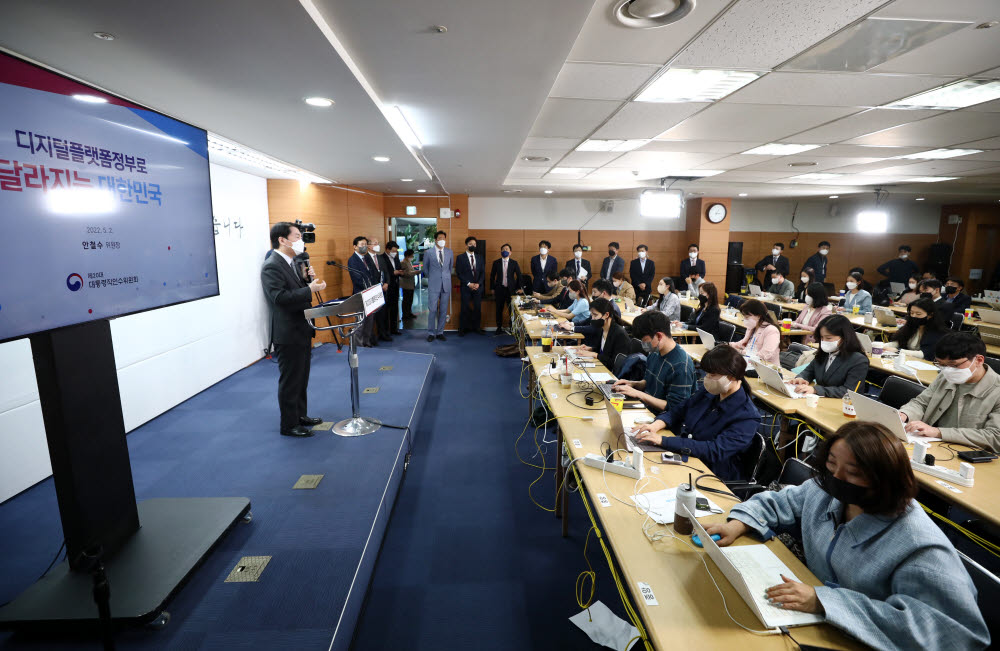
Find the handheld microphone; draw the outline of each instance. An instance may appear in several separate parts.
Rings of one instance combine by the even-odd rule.
[[[308,284],[312,281],[308,274],[308,271],[311,264],[309,253],[303,250],[303,253],[296,255],[293,260],[296,264],[298,268],[300,277]]]

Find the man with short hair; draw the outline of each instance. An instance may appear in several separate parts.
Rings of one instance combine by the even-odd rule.
[[[456,274],[460,283],[460,295],[461,301],[458,334],[462,338],[466,332],[475,332],[479,334],[486,334],[481,325],[481,303],[485,288],[485,264],[483,256],[476,253],[477,241],[474,236],[469,236],[465,239],[466,251],[457,258],[455,264]]]
[[[549,271],[544,278],[545,284],[544,292],[533,292],[532,297],[538,299],[543,303],[552,303],[555,298],[565,291],[565,286],[569,283],[563,283],[560,274],[553,271]]]
[[[937,344],[935,354],[939,375],[927,388],[901,408],[907,433],[928,438],[940,438],[947,443],[956,443],[1000,453],[1000,376],[986,364],[986,346],[978,336],[969,332],[947,333]]]
[[[887,277],[890,283],[898,283],[905,286],[911,276],[919,275],[919,267],[910,257],[912,250],[909,245],[903,244],[898,247],[898,253],[897,258],[886,262],[877,268],[877,272],[882,275]]]
[[[918,288],[922,298],[930,298],[934,303],[936,309],[942,314],[945,321],[950,325],[950,321],[955,309],[954,305],[945,301],[941,294],[943,285],[939,280],[933,279],[920,281]]]
[[[651,289],[655,276],[655,263],[651,259],[647,259],[648,253],[648,248],[645,244],[641,244],[636,247],[637,254],[637,258],[631,261],[629,273],[630,280],[636,295],[636,300],[640,305],[644,305],[646,300],[651,293]]]
[[[404,273],[398,256],[399,244],[394,241],[389,241],[386,246],[386,250],[381,256],[382,267],[387,280],[388,288],[385,293],[386,304],[383,308],[387,315],[386,321],[389,335],[398,335],[402,334],[399,328],[399,317],[400,280]]]
[[[705,262],[699,258],[699,246],[695,243],[691,243],[688,248],[688,258],[681,261],[680,266],[680,276],[685,279],[688,285],[694,284],[695,286],[699,286],[704,282],[707,270]]]
[[[790,263],[788,258],[783,255],[784,245],[782,242],[775,242],[772,247],[770,255],[764,257],[756,264],[755,269],[764,272],[764,278],[762,286],[765,290],[773,284],[772,275],[776,273],[781,275],[782,278],[786,278],[790,272]]]
[[[312,282],[307,283],[298,272],[293,258],[304,251],[300,229],[288,222],[280,222],[271,227],[270,236],[273,253],[264,263],[261,269],[261,283],[271,314],[271,340],[274,344],[279,369],[278,396],[280,415],[280,435],[298,437],[314,436],[311,427],[321,423],[323,419],[307,416],[307,394],[311,357],[311,340],[315,332],[304,318],[303,311],[311,307],[313,293],[326,289],[326,283],[316,278],[315,270],[310,266],[307,273]]]
[[[823,284],[827,274],[827,260],[830,249],[830,243],[824,240],[818,244],[817,253],[808,258],[802,269],[812,268],[814,273],[814,281]]]
[[[772,283],[767,290],[774,296],[781,296],[790,298],[794,296],[795,287],[791,281],[785,278],[783,274],[779,271],[774,271],[771,276]]]
[[[550,294],[544,297],[538,296],[542,305],[551,305],[556,309],[567,309],[572,305],[573,301],[569,296],[568,284],[575,278],[572,269],[566,267],[557,274],[557,282]]]
[[[380,282],[380,272],[377,262],[373,260],[369,254],[367,236],[356,236],[353,240],[354,252],[349,259],[347,265],[352,284],[352,294],[357,294]],[[363,347],[371,347],[378,346],[374,331],[377,313],[365,318],[354,336],[357,344]]]
[[[538,243],[539,249],[539,253],[530,259],[530,267],[533,278],[533,288],[535,292],[540,293],[544,292],[546,288],[546,280],[548,272],[557,273],[558,269],[556,258],[550,255],[551,243],[546,240],[542,240]]]
[[[572,269],[575,278],[580,280],[586,285],[591,279],[591,265],[590,261],[583,258],[583,246],[578,243],[573,245],[573,259],[567,263],[567,268]]]
[[[452,250],[446,247],[447,234],[440,230],[435,233],[435,245],[433,249],[425,252],[423,260],[423,270],[428,282],[428,302],[429,308],[427,341],[432,342],[435,338],[441,341],[445,341],[444,329],[447,321],[449,307],[450,303],[451,279],[454,262],[454,256]]]
[[[612,282],[602,278],[594,282],[593,291],[594,298],[604,298],[610,301],[616,316],[621,317],[621,310],[615,299],[617,298],[617,291]]]
[[[490,274],[489,286],[493,289],[496,305],[496,335],[508,331],[504,325],[508,322],[504,315],[509,311],[511,297],[515,294],[522,294],[521,285],[521,274],[518,262],[511,258],[512,246],[508,243],[504,243],[500,250],[501,257],[493,262]]]
[[[964,313],[965,310],[971,307],[971,297],[963,291],[965,286],[964,281],[960,278],[956,276],[949,276],[943,289],[946,301],[953,306],[953,311],[959,313]]]
[[[377,237],[373,237],[368,240],[369,244],[369,255],[375,263],[378,270],[379,282],[382,288],[384,304],[374,315],[380,341],[392,342],[391,331],[395,328],[390,325],[390,321],[388,308],[389,276],[392,269],[384,263],[381,248]]]
[[[613,273],[618,272],[624,272],[624,260],[617,255],[620,248],[619,242],[613,241],[608,244],[608,256],[603,260],[601,269],[600,278],[610,281]]]
[[[641,341],[647,353],[645,378],[638,381],[618,380],[614,386],[615,390],[629,397],[641,400],[648,409],[655,412],[661,412],[673,407],[690,397],[695,388],[697,377],[693,360],[673,339],[670,333],[670,322],[662,312],[650,311],[641,314],[635,318],[632,328],[633,336]]]

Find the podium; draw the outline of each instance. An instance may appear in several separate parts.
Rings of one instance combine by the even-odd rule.
[[[380,285],[375,285],[346,299],[327,302],[322,305],[304,311],[304,318],[314,330],[335,330],[349,338],[349,355],[352,413],[352,417],[335,423],[332,430],[335,434],[346,437],[361,436],[373,433],[381,428],[381,424],[377,419],[361,417],[360,410],[357,345],[355,336],[362,323],[386,303]],[[346,323],[334,324],[326,326],[317,326],[314,320],[327,317],[334,317],[351,320]]]

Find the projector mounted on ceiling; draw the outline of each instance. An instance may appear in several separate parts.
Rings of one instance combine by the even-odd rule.
[[[623,26],[638,29],[647,29],[656,28],[671,24],[680,20],[693,10],[695,6],[695,0],[618,0],[612,8],[612,14],[614,19]]]

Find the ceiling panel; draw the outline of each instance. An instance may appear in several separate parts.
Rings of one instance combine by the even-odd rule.
[[[658,71],[659,66],[651,65],[631,65],[567,62],[560,72],[549,94],[550,97],[593,99],[625,100],[632,96],[650,77]]]
[[[880,147],[856,145],[828,145],[807,152],[808,154],[817,157],[866,157],[889,158],[896,156],[901,156],[926,151],[926,147]]]
[[[600,167],[614,160],[623,155],[623,152],[571,152],[558,162],[558,166],[577,167]]]
[[[753,155],[737,154],[707,162],[699,167],[706,169],[732,170],[767,161],[779,158],[779,156],[763,156]]]
[[[871,69],[870,72],[893,72],[950,75],[970,75],[983,70],[985,61],[988,66],[998,60],[997,52],[998,48],[996,30],[978,29],[971,25],[889,60],[882,64]]]
[[[561,138],[539,137],[527,137],[524,143],[524,149],[541,150],[548,150],[568,152],[580,144],[581,138]]]
[[[662,134],[657,138],[683,140],[696,139],[730,141],[753,140],[774,141],[832,120],[843,117],[859,109],[846,107],[791,106],[717,103]]]
[[[937,87],[956,78],[929,76],[814,73],[773,72],[762,77],[726,98],[726,102],[747,103],[837,106],[877,106]]]
[[[944,111],[913,110],[870,109],[791,136],[782,140],[784,142],[808,144],[835,143],[889,128],[941,114]]]
[[[593,4],[591,11],[567,59],[571,61],[610,62],[664,64],[720,12],[729,4],[730,0],[701,0],[697,2],[693,11],[681,21],[656,29],[630,29],[612,21],[610,9],[611,3],[606,0],[601,0]]]
[[[862,164],[854,164],[836,168],[829,169],[828,171],[833,173],[854,174],[863,174],[882,170],[891,167],[897,167],[911,163],[915,163],[915,161],[896,160],[898,161],[879,161]]]
[[[988,138],[962,143],[958,146],[962,148],[989,149],[1000,149],[1000,137]]]
[[[931,147],[945,147],[961,142],[1000,135],[1000,119],[990,113],[977,113],[965,111],[954,111],[916,122],[906,124],[849,140],[848,144],[909,146],[924,145]]]
[[[607,165],[607,167],[612,167],[634,169],[642,169],[654,167],[694,168],[714,159],[718,159],[720,155],[713,153],[663,152],[634,151],[625,154]]]
[[[521,151],[518,155],[517,164],[526,167],[550,167],[568,152],[561,150],[537,150],[527,149]],[[526,161],[522,159],[529,156],[536,157],[546,157],[550,159],[549,161]]]
[[[742,182],[756,183],[769,181],[786,178],[792,173],[780,172],[767,172],[751,171],[745,172],[741,170],[737,170],[710,177],[713,182]]]
[[[995,150],[986,150],[981,152],[981,153],[960,157],[960,160],[994,161],[1000,161],[1000,148]]]
[[[601,127],[593,134],[593,138],[608,139],[651,139],[668,129],[676,125],[689,116],[711,105],[707,103],[668,103],[630,102],[625,105]]]
[[[519,179],[539,179],[543,177],[547,171],[547,168],[533,167],[524,167],[516,166],[511,169],[508,175],[508,178]]]
[[[991,112],[995,113],[1000,112],[1000,99],[967,107],[965,110],[973,112]]]
[[[810,156],[811,151],[800,155],[780,157],[776,159],[757,163],[743,168],[747,171],[780,171],[789,170],[795,174],[814,172],[850,165],[857,165],[878,162],[881,158],[861,157],[821,157]],[[815,161],[816,165],[805,167],[789,167],[794,163],[804,163]]]
[[[949,160],[911,161],[887,161],[887,165],[894,162],[900,164],[896,167],[883,170],[886,174],[906,174],[914,176],[956,176],[972,170],[987,168],[992,164],[987,161],[975,161],[948,159]]]
[[[586,179],[613,180],[617,180],[629,182],[634,182],[637,178],[630,169],[624,168],[604,167],[596,170],[587,175]]]
[[[976,74],[977,77],[1000,78],[1000,67]]]
[[[886,0],[838,0],[834,2],[815,2],[808,0],[741,0],[712,25],[690,46],[682,52],[671,65],[676,66],[764,69],[771,69],[884,4]]]
[[[653,140],[641,147],[639,151],[664,151],[687,152],[696,152],[726,154],[733,154],[749,150],[764,144],[764,141],[738,142],[691,140],[679,140],[675,141],[661,140]]]
[[[549,98],[545,102],[531,130],[531,136],[550,137],[572,137],[583,138],[587,136],[616,109],[622,104],[616,101]]]
[[[939,0],[896,0],[887,7],[877,12],[875,16],[887,18],[904,18],[925,20],[954,21],[980,21],[986,17],[996,14],[997,10],[996,0],[962,0],[946,2]]]

